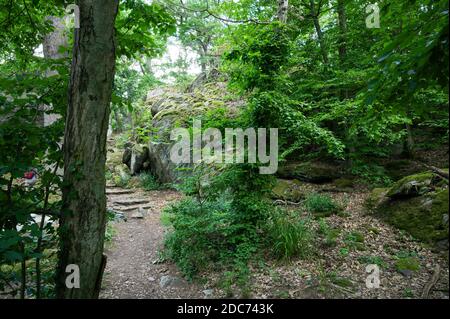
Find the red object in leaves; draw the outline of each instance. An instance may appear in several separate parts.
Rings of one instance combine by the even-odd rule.
[[[28,179],[32,179],[34,176],[35,175],[34,172],[30,171],[31,172],[27,172],[24,174],[24,178]]]

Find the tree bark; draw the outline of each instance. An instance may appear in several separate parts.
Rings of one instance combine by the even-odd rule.
[[[316,11],[316,6],[314,0],[310,0],[310,11],[311,15],[314,25],[318,39],[321,52],[323,59],[324,64],[328,65],[329,62],[327,49],[326,48],[324,39],[319,20],[320,13],[320,9],[319,7]]]
[[[80,29],[75,29],[75,41],[69,89],[69,100],[65,131],[64,152],[64,161],[65,167],[63,189],[63,205],[60,223],[60,238],[61,242],[56,289],[58,298],[98,298],[105,260],[103,253],[106,212],[105,178],[106,142],[109,119],[112,88],[115,71],[115,39],[114,24],[118,9],[118,0],[78,0],[80,12]],[[66,267],[71,264],[78,265],[80,272],[80,287],[69,289],[66,285]]]
[[[345,0],[338,0],[337,5],[338,18],[339,34],[338,48],[340,61],[342,66],[345,66],[347,53],[346,32],[347,34],[347,22],[345,6]]]

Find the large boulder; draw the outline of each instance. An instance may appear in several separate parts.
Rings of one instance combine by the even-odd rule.
[[[336,164],[316,161],[308,161],[310,162],[298,163],[290,163],[283,165],[279,167],[277,175],[281,178],[288,179],[295,179],[312,183],[325,183],[330,182],[342,176],[342,171],[340,166]]]
[[[448,223],[449,201],[449,194],[448,185],[436,174],[429,172],[426,172],[406,177],[399,181],[389,188],[382,188],[374,189],[367,199],[366,203],[369,210],[389,223],[398,228],[407,231],[414,237],[424,242],[442,247],[448,246],[449,227]]]
[[[149,148],[146,146],[141,145],[137,144],[131,150],[130,168],[132,176],[133,175],[135,175],[140,172],[147,169],[149,166],[148,159],[149,161]]]
[[[207,114],[211,114],[218,108],[226,109],[226,115],[231,118],[237,116],[239,110],[245,102],[237,97],[235,100],[229,98],[229,93],[226,88],[226,83],[217,82],[204,84],[186,92],[180,92],[169,89],[148,94],[146,105],[151,111],[153,117],[152,122],[152,130],[148,147],[148,157],[149,169],[162,183],[173,183],[182,179],[191,165],[187,164],[175,164],[170,159],[170,150],[174,142],[170,140],[170,134],[173,129],[179,127],[188,127],[192,126],[192,119]]]
[[[131,175],[135,175],[139,173],[144,170],[148,169],[150,165],[149,160],[150,159],[149,154],[149,149],[146,145],[135,144],[134,146],[126,148],[122,156],[122,163],[126,165],[131,170]]]

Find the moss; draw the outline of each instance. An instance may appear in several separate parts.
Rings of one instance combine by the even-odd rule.
[[[396,270],[400,272],[403,271],[407,270],[412,271],[416,271],[420,270],[420,264],[417,258],[413,257],[403,257],[405,258],[400,258],[395,262],[395,266]]]
[[[344,189],[345,188],[350,188],[354,187],[354,179],[346,178],[340,178],[336,180],[335,180],[333,184],[338,188]]]
[[[417,197],[405,200],[396,200],[388,202],[380,206],[377,211],[386,221],[395,226],[410,233],[412,236],[427,243],[431,243],[448,238],[449,232],[448,225],[444,225],[443,216],[449,212],[449,192],[446,188],[435,193],[430,193],[425,196]]]
[[[417,174],[408,176],[398,181],[391,187],[386,196],[391,197],[400,197],[417,196],[422,194],[426,192],[433,179],[434,174],[430,172],[424,172]]]
[[[296,181],[278,180],[276,185],[275,186],[272,191],[272,197],[276,199],[279,199],[292,201],[297,202],[301,200],[304,196],[301,190],[296,187],[298,187],[300,182]]]
[[[365,204],[367,208],[371,209],[369,210],[376,209],[376,207],[382,203],[382,201],[386,199],[385,196],[386,194],[389,190],[389,188],[374,188],[371,193],[366,200]]]

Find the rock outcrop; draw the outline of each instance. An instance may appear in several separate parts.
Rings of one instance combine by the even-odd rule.
[[[398,228],[407,231],[414,237],[424,242],[435,245],[440,248],[448,249],[449,223],[448,225],[449,203],[449,197],[448,182],[432,172],[425,172],[408,176],[395,183],[391,188],[378,188],[373,190],[366,203],[369,210]]]
[[[296,179],[302,181],[313,183],[325,183],[330,182],[341,177],[342,175],[342,171],[337,164],[333,163],[333,164],[324,162],[314,161],[308,161],[310,162],[296,163],[290,163],[283,165],[279,167],[277,175],[281,178],[286,179]]]
[[[152,122],[152,132],[150,136],[150,141],[148,145],[148,169],[163,183],[170,183],[177,182],[186,174],[189,164],[174,164],[170,159],[170,149],[174,142],[170,140],[170,134],[173,129],[179,127],[190,127],[194,118],[202,119],[213,114],[215,110],[221,109],[225,114],[231,118],[235,117],[238,113],[239,108],[243,105],[243,101],[237,98],[230,98],[229,93],[224,82],[217,82],[215,83],[209,83],[183,93],[175,91],[172,89],[163,90],[159,89],[148,94],[146,104],[151,111],[153,117]]]
[[[122,163],[127,165],[130,169],[131,175],[136,175],[142,171],[147,170],[150,166],[150,161],[149,150],[147,146],[137,144],[132,147],[126,148],[122,158]]]

